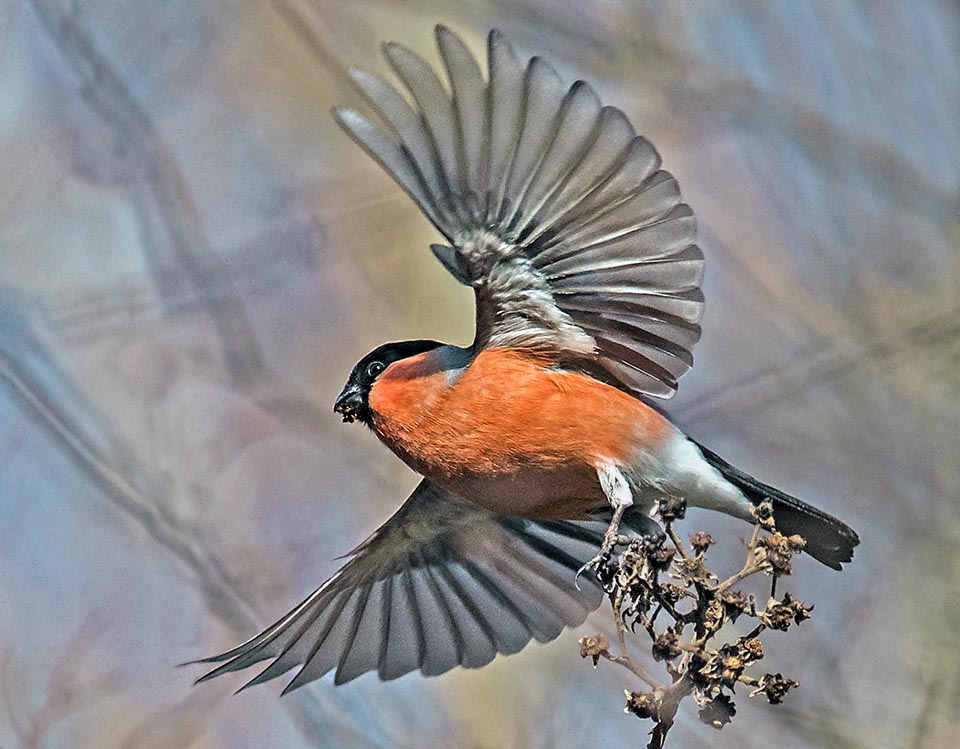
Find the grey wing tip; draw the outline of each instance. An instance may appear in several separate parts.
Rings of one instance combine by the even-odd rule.
[[[536,55],[529,60],[525,76],[528,80],[532,77],[537,69],[542,69],[548,77],[555,79],[559,82],[561,79],[557,70],[551,62],[542,56]]]
[[[346,71],[351,80],[356,83],[358,79],[367,78],[373,78],[374,75],[358,67],[350,67]]]
[[[330,110],[332,116],[341,126],[345,126],[347,122],[355,118],[360,118],[359,113],[352,109],[338,105],[334,105]]]
[[[382,45],[382,49],[384,54],[391,66],[396,66],[395,58],[404,57],[421,60],[420,56],[415,52],[404,45],[394,41],[385,41]]]
[[[297,674],[283,689],[280,696],[283,697],[308,683],[308,681],[299,681],[300,674],[303,669],[297,673]]]
[[[500,29],[492,28],[488,34],[488,44],[504,43],[509,44],[509,41],[504,33]]]

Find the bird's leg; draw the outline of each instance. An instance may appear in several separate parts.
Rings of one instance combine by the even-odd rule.
[[[603,463],[596,467],[598,476],[603,491],[614,510],[610,524],[604,535],[604,539],[599,553],[587,562],[578,570],[575,580],[587,569],[598,569],[609,557],[614,547],[629,540],[619,533],[621,519],[626,509],[633,505],[633,497],[627,480],[618,467],[611,463]]]

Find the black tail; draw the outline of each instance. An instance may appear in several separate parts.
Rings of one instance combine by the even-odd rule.
[[[705,459],[729,481],[735,485],[756,505],[769,498],[773,505],[774,521],[778,530],[786,535],[799,534],[807,541],[805,551],[822,563],[834,569],[841,569],[841,563],[851,561],[854,547],[859,544],[859,537],[855,531],[838,519],[800,500],[763,483],[731,465],[709,450],[697,443]]]

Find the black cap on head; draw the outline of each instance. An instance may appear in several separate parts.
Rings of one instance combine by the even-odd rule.
[[[414,340],[383,344],[364,356],[354,367],[343,389],[335,402],[334,411],[341,414],[345,423],[359,420],[370,427],[370,413],[368,403],[370,388],[379,375],[394,362],[432,350],[443,344],[430,340]]]

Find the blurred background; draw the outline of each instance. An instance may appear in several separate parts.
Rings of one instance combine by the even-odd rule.
[[[638,0],[449,2],[365,0],[167,0],[1,0],[0,22],[0,747],[527,747],[642,746],[649,725],[621,713],[628,672],[580,661],[576,638],[611,625],[606,609],[550,646],[533,645],[484,669],[382,684],[372,673],[336,690],[328,678],[278,700],[283,680],[233,696],[244,675],[191,687],[200,669],[175,664],[230,647],[287,611],[337,568],[334,560],[371,532],[405,498],[417,479],[364,429],[341,425],[330,407],[354,361],[383,340],[430,337],[466,345],[472,339],[472,301],[426,250],[439,237],[397,187],[338,130],[327,112],[334,103],[357,103],[342,71],[352,64],[385,73],[378,44],[394,38],[436,61],[433,24],[447,22],[479,53],[488,28],[501,27],[524,55],[543,54],[569,82],[583,76],[656,144],[698,215],[708,264],[703,342],[670,412],[692,435],[743,468],[846,519],[863,537],[855,561],[841,575],[802,558],[786,587],[817,608],[797,632],[765,638],[767,668],[797,678],[802,686],[777,708],[739,696],[737,718],[720,733],[700,723],[687,704],[669,741],[676,747],[952,747],[960,745],[960,118],[960,9],[948,0],[694,3]],[[741,560],[746,526],[694,514],[682,530],[707,529],[722,539],[715,566],[732,572]]]

